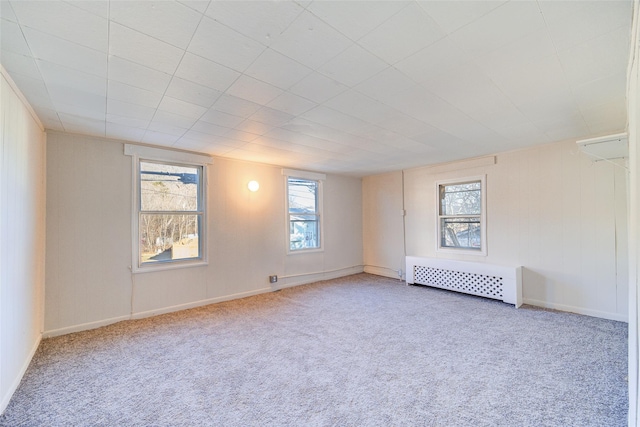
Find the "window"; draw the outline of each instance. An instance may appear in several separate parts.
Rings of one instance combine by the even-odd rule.
[[[288,249],[289,253],[301,251],[322,249],[322,180],[325,175],[298,171],[282,171],[287,174],[286,179],[288,238],[289,245]]]
[[[437,183],[438,203],[438,243],[437,250],[442,251],[452,250],[451,251],[481,254],[486,255],[485,197],[485,178],[481,177],[471,178]]]
[[[206,167],[204,163],[194,163],[201,158],[210,159],[206,156],[174,152],[146,147],[127,145],[124,152],[134,157],[134,200],[133,227],[134,255],[133,271],[138,272],[206,264],[204,239],[205,235],[206,219],[205,185]]]

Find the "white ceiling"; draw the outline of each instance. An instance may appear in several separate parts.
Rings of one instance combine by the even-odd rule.
[[[113,1],[1,1],[1,63],[25,95],[46,128],[209,153],[215,155],[298,168],[359,176],[471,157],[568,139],[575,139],[622,131],[626,125],[625,91],[633,1]]]

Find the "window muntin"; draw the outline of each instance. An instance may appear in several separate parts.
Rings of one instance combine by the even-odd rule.
[[[202,229],[204,222],[204,208],[202,184],[203,166],[178,164],[154,161],[140,160],[138,171],[138,192],[139,196],[138,223],[139,242],[138,265],[142,267],[162,263],[173,263],[203,259]]]
[[[321,248],[321,226],[320,203],[320,181],[293,177],[287,177],[287,199],[289,230],[289,251],[297,251]]]
[[[486,240],[484,216],[485,205],[484,198],[484,177],[480,178],[450,182],[441,182],[437,184],[438,198],[438,250],[468,251],[470,253],[486,254]]]

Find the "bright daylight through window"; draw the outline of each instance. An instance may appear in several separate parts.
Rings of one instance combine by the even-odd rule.
[[[287,189],[289,232],[289,251],[295,251],[309,249],[317,249],[321,248],[321,238],[320,191],[321,185],[320,181],[291,177],[287,177]]]
[[[203,166],[171,164],[141,160],[139,164],[139,215],[138,219],[139,247],[139,266],[202,259],[202,233],[204,209],[202,186]]]
[[[453,182],[441,182],[437,183],[439,212],[438,219],[438,249],[464,250],[477,253],[486,254],[486,240],[484,218],[485,205],[484,200],[484,177],[475,179]]]

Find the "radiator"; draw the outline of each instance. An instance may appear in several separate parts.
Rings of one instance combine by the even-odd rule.
[[[513,304],[517,307],[522,306],[522,267],[508,267],[489,264],[420,257],[406,256],[406,284],[414,284],[423,285],[465,293],[500,300],[506,303]]]

